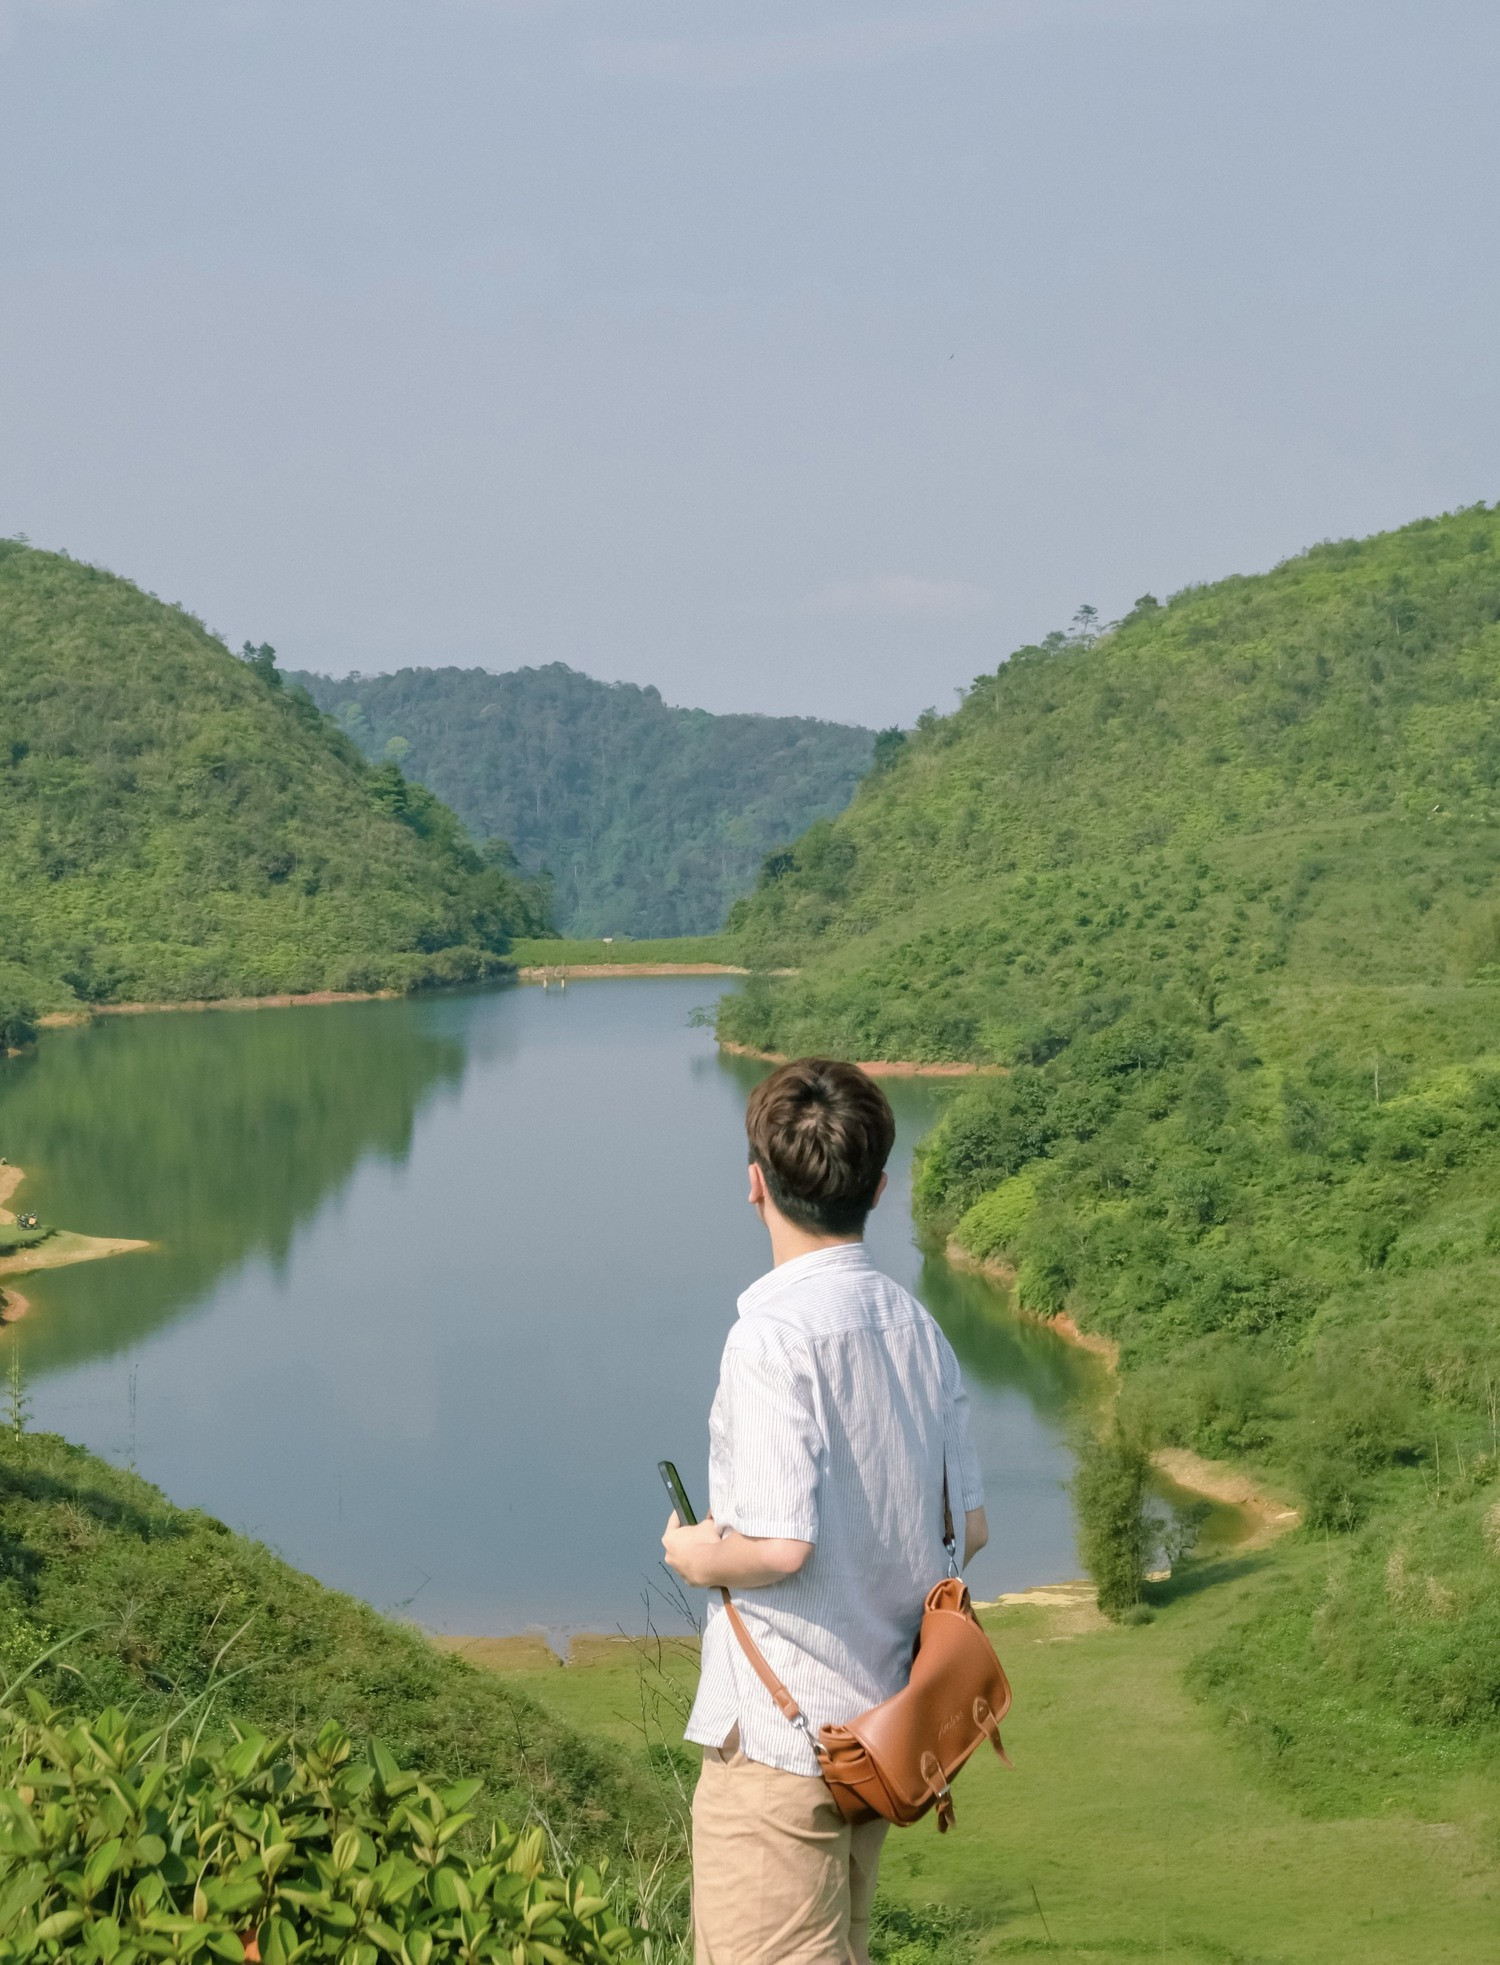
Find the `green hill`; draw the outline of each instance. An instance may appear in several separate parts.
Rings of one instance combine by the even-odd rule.
[[[543,928],[537,897],[500,852],[477,852],[454,817],[392,766],[374,770],[300,691],[283,689],[269,650],[237,660],[195,620],[106,572],[5,540],[0,556],[0,998],[51,1009],[76,1003],[395,987],[477,978],[500,971],[509,934]]]
[[[751,888],[763,856],[819,818],[843,809],[871,758],[874,735],[866,730],[803,718],[713,714],[665,705],[656,689],[603,683],[559,663],[498,675],[475,669],[405,669],[396,674],[346,678],[296,677],[373,760],[391,759],[453,807],[478,838],[505,838],[528,870],[552,875],[559,927],[569,936],[672,936],[716,931],[730,903]]]
[[[307,1744],[330,1717],[360,1740],[381,1737],[404,1762],[484,1781],[483,1805],[520,1827],[539,1811],[565,1846],[591,1854],[622,1852],[628,1834],[648,1856],[671,1841],[671,1824],[661,1785],[636,1756],[583,1735],[519,1691],[434,1649],[423,1635],[296,1571],[263,1546],[197,1510],[180,1510],[144,1481],[54,1436],[28,1434],[8,1421],[0,1435],[0,1524],[8,1559],[0,1583],[0,1675],[6,1684],[28,1670],[52,1699],[94,1710],[112,1704],[143,1720],[222,1726],[229,1716]]]
[[[757,981],[722,1005],[721,1035],[773,1050],[1003,1061],[1011,1073],[957,1094],[927,1146],[918,1187],[923,1218],[980,1257],[1016,1265],[1024,1304],[1073,1316],[1121,1344],[1129,1422],[1167,1442],[1250,1459],[1295,1488],[1330,1554],[1203,1668],[1203,1681],[1284,1779],[1336,1763],[1386,1771],[1500,1738],[1500,613],[1500,511],[1477,508],[1369,540],[1326,544],[1268,574],[1143,600],[1110,632],[1052,636],[978,679],[953,717],[927,719],[889,769],[865,782],[848,812],[773,860],[730,921],[758,965],[802,969],[786,982]]]

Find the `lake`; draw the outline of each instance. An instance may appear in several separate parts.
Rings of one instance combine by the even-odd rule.
[[[55,1224],[91,1233],[150,1237],[153,1249],[24,1279],[33,1313],[2,1340],[19,1348],[32,1428],[60,1432],[270,1545],[298,1568],[436,1630],[478,1633],[683,1628],[657,1555],[666,1510],[654,1463],[673,1457],[700,1506],[706,1487],[706,1415],[737,1294],[769,1265],[765,1235],[745,1201],[744,1098],[764,1067],[723,1056],[689,1017],[722,987],[702,977],[597,981],[289,1010],[117,1017],[45,1035],[37,1050],[0,1068],[0,1152],[30,1173],[19,1201]],[[955,1343],[970,1385],[994,1538],[969,1579],[980,1596],[1079,1574],[1064,1482],[1066,1415],[1095,1367],[1043,1328],[1010,1316],[999,1290],[918,1250],[909,1212],[911,1154],[945,1092],[912,1080],[887,1082],[900,1127],[890,1189],[870,1224],[874,1259],[925,1300]]]

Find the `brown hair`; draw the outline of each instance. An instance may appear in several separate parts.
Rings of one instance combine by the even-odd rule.
[[[751,1158],[761,1168],[772,1200],[786,1218],[804,1228],[828,1234],[860,1234],[869,1212],[894,1140],[894,1117],[884,1093],[855,1064],[822,1058],[807,1058],[785,1063],[756,1087],[747,1105],[746,1126]]]

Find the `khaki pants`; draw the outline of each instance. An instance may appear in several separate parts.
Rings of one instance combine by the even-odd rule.
[[[722,1749],[706,1749],[693,1804],[693,1910],[696,1965],[866,1965],[869,1920],[881,1849],[889,1825],[884,1820],[852,1827],[844,1821],[820,1776],[797,1775],[752,1761],[739,1750],[737,1731]]]

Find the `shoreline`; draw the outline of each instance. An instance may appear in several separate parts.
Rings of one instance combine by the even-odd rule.
[[[1009,1066],[956,1061],[937,1062],[875,1060],[856,1060],[857,1068],[869,1076],[950,1078],[955,1077],[1009,1075]],[[790,1062],[788,1054],[762,1050],[730,1040],[718,1039],[718,1049],[727,1054],[775,1064]]]
[[[478,1670],[505,1673],[525,1671],[583,1670],[619,1661],[629,1650],[650,1650],[654,1661],[662,1652],[681,1661],[696,1662],[702,1638],[694,1633],[622,1632],[567,1631],[564,1650],[559,1650],[542,1630],[496,1635],[439,1632],[417,1626],[422,1635],[440,1654],[458,1657]],[[1107,1622],[1097,1610],[1095,1586],[1084,1578],[1001,1592],[992,1599],[972,1599],[975,1612],[1001,1612],[1016,1607],[1039,1606],[1069,1615],[1076,1628],[1107,1628]]]
[[[85,1026],[100,1017],[277,1009],[396,1000],[439,993],[431,989],[412,990],[382,989],[366,991],[279,992],[262,995],[237,995],[218,998],[103,1003],[47,1012],[35,1019],[38,1030]],[[641,963],[571,963],[521,966],[513,972],[515,982],[528,984],[596,978],[745,975],[752,972],[743,966],[710,962],[645,962]],[[768,972],[780,976],[793,975],[796,971],[782,970]],[[493,979],[499,984],[507,980],[504,976]]]
[[[100,1004],[74,1010],[48,1012],[37,1019],[37,1028],[59,1028],[86,1025],[98,1017],[139,1015],[176,1012],[236,1011],[328,1005],[342,1003],[391,1000],[413,993],[394,990],[374,991],[321,991],[305,993],[279,993],[262,996],[237,996],[218,999],[184,999],[171,1001]]]
[[[0,1257],[0,1278],[66,1266],[149,1248],[150,1241],[118,1237],[93,1237],[59,1229],[37,1246]],[[15,1226],[16,1216],[7,1204],[27,1177],[23,1167],[0,1163],[0,1225]],[[0,1326],[11,1325],[28,1315],[32,1308],[31,1300],[19,1290],[0,1287]]]
[[[618,979],[636,976],[649,977],[725,975],[745,975],[751,973],[747,969],[723,963],[692,963],[644,962],[637,964],[621,963],[534,965],[522,966],[517,972],[517,981],[527,984],[595,978]]]
[[[1069,1312],[1045,1313],[1032,1310],[1016,1301],[1013,1306],[1016,1314],[1053,1332],[1072,1346],[1083,1350],[1100,1359],[1112,1374],[1119,1368],[1119,1345],[1102,1335],[1083,1331]],[[1018,1275],[1014,1265],[999,1260],[975,1258],[950,1236],[942,1252],[949,1266],[965,1273],[980,1275],[1009,1291],[1015,1288]]]
[[[1242,1511],[1258,1524],[1248,1540],[1248,1547],[1300,1525],[1302,1511],[1260,1486],[1248,1473],[1229,1462],[1213,1461],[1188,1448],[1159,1447],[1151,1455],[1153,1467],[1174,1487],[1205,1500]],[[1119,1344],[1099,1334],[1082,1331],[1071,1313],[1042,1314],[1014,1301],[1015,1314],[1053,1332],[1063,1341],[1099,1359],[1113,1379],[1119,1378]],[[1010,1263],[973,1257],[950,1236],[943,1257],[955,1269],[983,1276],[1013,1293],[1018,1273]]]

